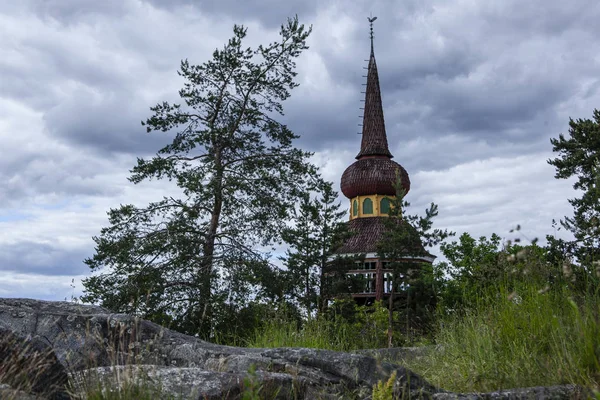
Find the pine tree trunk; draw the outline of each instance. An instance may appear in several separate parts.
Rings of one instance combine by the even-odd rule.
[[[202,288],[201,292],[204,297],[204,302],[202,314],[199,327],[200,332],[206,332],[209,338],[212,332],[211,314],[212,290],[212,277],[216,238],[219,225],[219,221],[222,209],[223,197],[222,189],[223,177],[223,171],[221,155],[221,149],[216,146],[215,153],[215,194],[209,227],[208,226],[206,241],[203,247],[203,269],[199,272],[205,276],[201,276],[202,284],[199,286]]]

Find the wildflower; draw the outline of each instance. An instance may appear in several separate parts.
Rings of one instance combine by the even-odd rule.
[[[548,285],[547,284],[544,288],[539,290],[538,293],[539,294],[543,294],[549,291],[550,290],[550,286]]]
[[[518,252],[517,251],[516,257],[518,260],[522,260],[525,259],[527,252],[527,250],[525,249],[523,249]]]
[[[522,300],[522,298],[515,292],[513,292],[508,295],[508,300],[513,302],[515,304],[521,304]]]
[[[572,274],[572,269],[570,263],[566,262],[562,264],[563,275],[564,273],[565,277],[570,277]]]

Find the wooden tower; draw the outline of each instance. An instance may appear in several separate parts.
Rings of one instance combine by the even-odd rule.
[[[386,269],[386,264],[391,260],[381,260],[377,253],[377,244],[385,235],[384,218],[387,218],[390,206],[390,200],[395,194],[394,184],[397,172],[401,177],[404,190],[408,193],[410,189],[410,181],[407,171],[395,161],[388,147],[377,67],[374,52],[372,23],[376,18],[370,18],[371,28],[371,48],[368,68],[363,117],[361,146],[355,162],[344,171],[341,180],[341,191],[350,201],[349,229],[353,234],[336,253],[340,255],[365,255],[364,262],[356,264],[356,268],[350,271],[349,274],[363,274],[365,284],[361,291],[352,294],[360,303],[370,303],[375,300],[381,300],[390,290],[390,270]],[[431,263],[436,258],[424,250],[423,246],[419,243],[421,256],[410,257],[411,261]],[[410,225],[406,223],[407,229],[411,229]]]

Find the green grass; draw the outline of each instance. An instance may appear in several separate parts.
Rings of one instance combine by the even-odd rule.
[[[595,293],[572,298],[573,294],[565,288],[544,289],[532,283],[522,282],[513,290],[499,287],[478,298],[477,304],[470,309],[439,317],[433,340],[442,350],[432,351],[429,356],[406,360],[405,365],[423,376],[433,384],[447,390],[458,392],[487,392],[501,389],[574,383],[595,389],[600,385],[600,295]],[[266,325],[249,345],[255,347],[305,347],[346,351],[364,348],[385,347],[385,324],[375,323],[361,330],[357,324],[335,323],[312,319],[299,330],[295,324],[278,321]]]
[[[440,319],[436,340],[443,350],[431,353],[429,357],[409,362],[408,366],[425,377],[432,383],[445,389],[458,392],[489,391],[511,388],[572,383],[597,388],[600,381],[600,325],[598,319],[600,311],[600,301],[597,295],[590,295],[575,302],[567,290],[545,291],[529,284],[521,284],[519,288],[511,292],[501,289],[482,298],[480,306],[472,310],[467,310],[460,316],[447,316]]]
[[[251,340],[247,343],[247,347],[266,348],[289,347],[296,347],[326,349],[340,351],[350,351],[358,349],[385,347],[387,342],[387,310],[380,304],[371,309],[364,307],[356,307],[355,320],[351,322],[338,316],[328,319],[324,318],[312,319],[304,322],[299,329],[297,322],[283,319],[277,319],[267,322],[261,329],[257,330]]]
[[[305,323],[302,329],[298,329],[297,323],[288,321],[280,321],[268,322],[263,329],[258,330],[248,345],[248,347],[266,348],[289,347],[297,347],[327,349],[342,351],[350,350],[353,345],[348,339],[349,334],[347,325],[336,326],[334,335],[329,324],[313,320]]]

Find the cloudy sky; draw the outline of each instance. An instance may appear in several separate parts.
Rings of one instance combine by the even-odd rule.
[[[367,15],[379,16],[375,26],[375,43],[390,150],[410,174],[412,212],[421,212],[432,200],[440,206],[436,226],[479,236],[495,232],[508,239],[510,229],[519,223],[526,238],[542,237],[554,231],[550,222],[571,213],[566,199],[575,195],[570,182],[554,180],[554,169],[545,161],[552,156],[549,138],[568,132],[568,118],[590,118],[594,107],[600,107],[600,4],[594,1],[518,0],[477,1],[473,0],[340,1],[294,0],[0,0],[0,297],[68,298],[81,292],[80,280],[89,273],[82,260],[94,253],[92,238],[107,224],[106,211],[123,203],[143,204],[159,199],[173,188],[162,182],[133,186],[126,178],[137,157],[150,156],[172,138],[166,134],[146,134],[139,122],[150,115],[149,107],[164,100],[175,101],[183,80],[176,74],[181,58],[201,64],[230,37],[234,22],[249,27],[249,46],[276,38],[279,25],[295,13],[303,23],[314,25],[308,49],[298,63],[300,85],[286,103],[285,122],[302,137],[298,145],[312,152],[325,177],[339,185],[340,176],[359,150],[360,91],[369,50]]]

